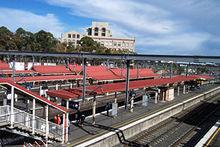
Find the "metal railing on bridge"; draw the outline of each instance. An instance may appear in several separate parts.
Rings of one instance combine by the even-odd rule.
[[[46,136],[46,120],[42,118],[35,116],[35,120],[34,120],[33,119],[33,115],[21,110],[14,108],[14,126],[19,129],[24,130],[31,132],[32,132],[32,128],[33,122],[32,124],[33,120],[35,124],[34,126],[35,128],[35,133],[40,135],[42,136]],[[49,133],[48,137],[51,139],[56,139],[54,140],[62,141],[62,136],[63,126],[61,125],[59,125],[49,121]],[[0,106],[0,126],[10,125],[11,112],[10,111],[10,106],[6,105],[4,106]]]

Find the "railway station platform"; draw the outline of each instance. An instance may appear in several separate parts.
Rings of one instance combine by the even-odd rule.
[[[123,107],[119,108],[118,112],[118,116],[115,117],[107,116],[106,113],[102,113],[96,114],[95,120],[95,124],[93,124],[93,120],[94,121],[92,117],[87,117],[83,126],[84,127],[78,126],[75,122],[71,122],[69,129],[69,145],[72,146],[80,146],[91,145],[93,141],[97,138],[99,138],[106,134],[118,132],[117,134],[119,140],[122,139],[126,140],[127,138],[119,128],[121,128],[130,124],[134,122],[164,110],[165,109],[171,107],[198,95],[199,95],[204,92],[206,92],[210,90],[219,86],[220,86],[219,84],[214,84],[212,85],[205,85],[200,88],[202,89],[197,89],[186,94],[181,94],[178,96],[175,95],[175,99],[172,101],[165,101],[167,102],[160,101],[156,104],[154,103],[154,99],[150,99],[147,106],[142,106],[142,104],[140,103],[136,103],[134,107],[134,111],[131,113],[130,111],[126,111]],[[86,144],[86,143],[90,143],[91,144]]]
[[[196,147],[205,146],[210,147],[208,146],[215,147],[219,147],[220,145],[220,120],[218,120],[203,137],[196,145]]]

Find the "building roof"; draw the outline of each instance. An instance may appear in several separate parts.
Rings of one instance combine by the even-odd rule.
[[[87,76],[92,78],[92,79],[100,81],[105,80],[125,80],[126,74],[126,70],[124,67],[123,69],[119,68],[109,68],[105,66],[86,66],[86,72]],[[144,78],[159,77],[159,74],[155,74],[152,69],[146,68],[143,68],[139,69],[130,69],[130,78],[133,79]],[[78,65],[74,64],[76,65],[69,65],[70,70],[74,71],[76,73],[80,73],[82,70],[82,66]]]
[[[177,76],[170,78],[162,78],[156,79],[140,80],[130,81],[129,84],[129,90],[134,89],[151,87],[160,86],[168,84],[172,84],[181,82],[193,80],[202,78],[206,79],[210,79],[211,78],[210,76],[198,75],[192,75],[188,76]],[[94,85],[88,86],[86,87],[87,95],[91,95],[92,93],[101,94],[116,92],[121,92],[125,91],[125,82],[121,82],[117,83],[114,83],[98,85]],[[72,89],[65,90],[69,92],[64,92],[64,90],[54,90],[52,91],[50,90],[46,93],[49,95],[61,98],[62,99],[75,99],[79,98],[82,94],[79,93],[80,90],[82,93],[82,87],[79,87],[78,89],[78,93],[76,94],[74,89],[70,90]]]
[[[57,81],[72,80],[77,80],[82,79],[82,76],[80,75],[57,75],[53,76],[53,75],[51,76],[41,76],[25,77],[15,77],[15,82],[18,83],[33,82],[42,82],[46,81],[44,82],[51,81]],[[9,77],[8,78],[4,78],[4,79],[8,79],[9,80],[13,78]]]
[[[8,63],[4,62],[0,60],[0,70],[11,70]]]
[[[50,75],[65,74],[74,74],[64,66],[62,65],[51,66],[47,65],[40,65],[38,66],[33,66],[33,70],[40,74],[45,75]]]
[[[23,87],[17,84],[10,80],[4,79],[0,79],[0,83],[1,85],[5,85],[5,84],[10,86],[14,86],[15,88],[16,89],[32,97],[33,98],[38,100],[54,108],[66,113],[67,112],[69,111],[65,108],[54,103],[43,97],[42,97],[35,93],[31,91],[30,91]]]
[[[15,74],[32,74],[37,73],[35,71],[31,70],[15,70]],[[0,73],[0,74],[7,75],[12,75],[13,74],[13,70],[2,70]]]

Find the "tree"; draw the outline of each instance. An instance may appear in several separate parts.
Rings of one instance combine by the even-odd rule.
[[[18,28],[15,33],[14,35],[14,39],[17,47],[18,49],[18,50],[22,51],[26,50],[28,51],[32,51],[33,48],[33,51],[35,46],[35,42],[34,38],[33,33],[26,31],[22,28]]]
[[[17,50],[16,44],[14,42],[13,33],[5,27],[3,26],[1,27],[0,28],[0,49],[3,50]]]
[[[34,38],[36,43],[37,43],[36,48],[38,51],[47,52],[55,51],[57,49],[55,49],[58,42],[58,40],[54,38],[54,36],[49,32],[47,32],[43,30],[40,31],[34,34]]]

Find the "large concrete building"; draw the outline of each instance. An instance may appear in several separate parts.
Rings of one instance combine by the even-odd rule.
[[[68,42],[66,43],[72,42],[76,47],[79,43],[79,40],[84,36],[88,36],[92,38],[95,42],[96,41],[107,48],[111,49],[120,50],[128,50],[134,52],[135,50],[135,38],[125,38],[113,37],[112,34],[111,30],[108,23],[106,22],[92,22],[92,26],[87,28],[85,34],[82,34],[78,32],[73,31],[67,32],[62,34],[61,39],[62,42]]]

